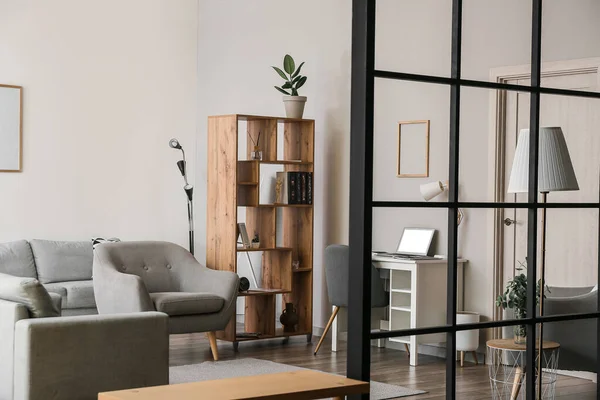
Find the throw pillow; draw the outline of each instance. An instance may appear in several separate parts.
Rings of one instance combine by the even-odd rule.
[[[0,299],[14,302],[22,304],[27,308],[32,316],[36,318],[49,317],[55,317],[60,316],[60,311],[55,306],[48,292],[38,280],[34,278],[20,277],[0,273]]]
[[[96,238],[92,238],[92,243],[93,249],[97,248],[95,247],[103,243],[111,243],[118,242],[122,241],[118,238],[110,238],[94,237]]]

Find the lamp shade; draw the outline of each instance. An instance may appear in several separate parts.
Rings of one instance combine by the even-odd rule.
[[[435,181],[437,182],[432,182],[425,184],[420,185],[420,191],[424,200],[428,201],[434,198],[440,194],[444,192],[445,188],[444,184],[440,181]]]
[[[541,127],[539,135],[538,178],[538,192],[579,190],[578,184],[562,129],[558,127]],[[507,192],[512,193],[528,192],[529,160],[529,129],[522,129],[519,134]]]

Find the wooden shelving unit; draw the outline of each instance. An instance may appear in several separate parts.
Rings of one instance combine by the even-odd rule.
[[[216,333],[219,339],[237,343],[243,341],[300,335],[312,336],[313,258],[313,222],[314,214],[312,205],[260,204],[260,172],[263,165],[281,165],[284,171],[314,172],[314,120],[271,117],[234,114],[208,117],[208,177],[207,232],[207,267],[214,269],[238,272],[238,259],[245,260],[244,252],[262,252],[261,288],[239,294],[245,297],[244,324],[243,332],[262,334],[255,338],[239,337],[240,332],[234,316],[224,331]],[[276,312],[276,295],[282,295],[282,303],[294,303],[299,317],[299,322],[294,332],[285,332],[278,325],[279,316]],[[260,248],[241,249],[237,247],[237,232],[238,212],[239,208],[245,208],[245,221],[248,233],[257,232],[261,239]],[[241,135],[248,135],[256,141],[260,131],[261,160],[250,160],[250,152],[255,149],[252,140],[248,139],[244,159],[238,158]],[[292,260],[300,260],[301,267],[296,270],[292,269]],[[246,130],[240,130],[240,124],[245,124]]]

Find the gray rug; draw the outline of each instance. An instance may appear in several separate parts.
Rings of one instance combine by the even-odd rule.
[[[292,371],[305,369],[299,367],[263,360],[250,358],[215,362],[209,361],[199,364],[195,364],[182,366],[170,367],[170,384],[184,383],[227,378],[258,375]],[[393,399],[426,393],[425,391],[409,389],[404,387],[372,381],[371,382],[370,399],[377,400]]]

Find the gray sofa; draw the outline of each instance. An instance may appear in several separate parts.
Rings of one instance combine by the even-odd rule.
[[[98,314],[94,296],[92,278],[93,252],[91,240],[73,242],[38,240],[20,240],[12,242],[0,244],[0,273],[23,277],[37,278],[49,292],[59,294],[62,299],[62,316]]]
[[[100,315],[60,316],[62,297],[55,293],[49,293],[37,278],[23,277],[0,273],[0,400],[88,400],[97,399],[98,392],[168,384],[168,357],[169,353],[168,318],[166,314],[157,312],[99,316]]]

